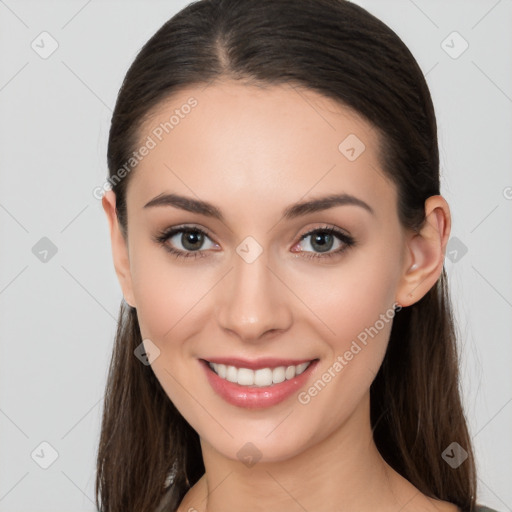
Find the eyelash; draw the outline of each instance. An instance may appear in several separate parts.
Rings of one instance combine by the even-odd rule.
[[[199,258],[207,256],[206,251],[202,250],[186,252],[172,248],[167,243],[168,240],[178,233],[198,233],[211,238],[208,230],[192,226],[176,226],[178,227],[169,228],[160,232],[154,237],[154,241],[163,246],[165,250],[178,259],[183,258]],[[314,234],[321,233],[325,233],[333,235],[345,244],[342,248],[335,251],[321,254],[317,253],[305,252],[304,258],[323,259],[337,256],[354,246],[356,242],[354,238],[333,227],[327,226],[320,228],[316,228],[302,235],[299,242]]]

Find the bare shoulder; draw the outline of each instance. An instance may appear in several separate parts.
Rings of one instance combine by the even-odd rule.
[[[433,510],[440,512],[463,512],[461,508],[456,505],[452,503],[447,501],[434,499],[430,498],[431,503],[433,504],[434,508]]]
[[[402,512],[464,512],[459,506],[451,502],[427,496],[416,488],[409,482],[405,480],[401,480],[405,485],[405,489],[401,495],[402,507]]]

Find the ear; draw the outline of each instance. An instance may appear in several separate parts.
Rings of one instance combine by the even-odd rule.
[[[116,198],[115,193],[111,190],[107,190],[102,199],[102,205],[108,219],[110,232],[113,259],[115,270],[121,286],[125,301],[132,307],[136,307],[133,295],[133,291],[127,242],[124,237],[121,231],[116,212]]]
[[[407,254],[404,260],[404,266],[401,280],[397,290],[396,302],[403,306],[409,306],[420,300],[435,284],[440,277],[443,267],[446,248],[451,228],[451,219],[449,207],[445,199],[440,194],[428,198],[425,202],[425,212],[426,218],[424,224],[418,232],[413,232],[407,235]]]

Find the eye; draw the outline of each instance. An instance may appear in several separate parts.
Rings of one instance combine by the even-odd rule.
[[[352,237],[333,227],[326,226],[321,228],[317,228],[305,234],[301,237],[301,242],[311,237],[311,240],[306,244],[306,249],[302,249],[294,252],[309,252],[308,247],[315,251],[319,251],[320,254],[316,253],[305,255],[308,258],[327,258],[340,255],[343,252],[355,245],[355,239]],[[338,248],[331,252],[329,252],[335,244],[337,239],[338,243]]]
[[[176,226],[165,230],[158,234],[153,240],[162,245],[168,252],[179,258],[194,258],[206,256],[203,245],[206,240],[210,240],[207,231],[196,227],[192,227]],[[205,249],[219,246],[211,241],[211,246]],[[172,241],[172,245],[168,244]]]
[[[154,237],[154,241],[163,246],[165,250],[172,254],[177,258],[194,258],[205,257],[208,255],[205,249],[212,248],[220,248],[217,244],[212,242],[207,230],[192,226],[177,226],[167,229],[161,232]],[[293,250],[293,252],[310,253],[303,256],[307,258],[327,258],[339,255],[356,244],[355,239],[334,227],[324,226],[310,231],[302,236],[299,243],[295,245],[292,250],[299,246],[301,242],[311,237],[311,241],[306,244],[306,248],[301,248],[299,251]],[[210,247],[203,247],[205,240],[210,240],[211,243]],[[331,251],[337,240],[338,247],[335,251]],[[311,252],[308,247],[314,251],[318,251],[318,253]],[[181,247],[175,247],[181,245]]]

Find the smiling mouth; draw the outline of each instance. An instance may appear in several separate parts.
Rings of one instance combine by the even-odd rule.
[[[304,372],[311,364],[314,360],[296,365],[260,368],[256,370],[240,367],[206,361],[210,369],[222,379],[242,386],[253,387],[268,387],[293,379]]]

